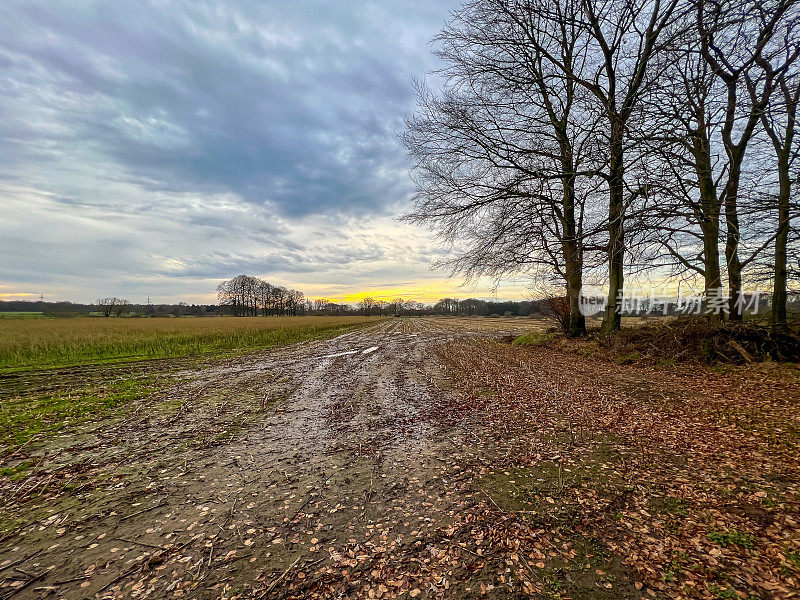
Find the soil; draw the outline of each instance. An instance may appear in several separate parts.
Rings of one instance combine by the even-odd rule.
[[[451,598],[483,585],[494,589],[494,573],[473,575],[458,565],[466,551],[451,561],[437,561],[437,553],[457,542],[446,537],[459,510],[476,503],[469,474],[474,463],[467,424],[445,426],[431,418],[432,407],[442,393],[434,348],[460,337],[509,336],[530,327],[530,320],[391,320],[327,341],[313,342],[177,372],[174,382],[129,408],[124,418],[70,428],[3,461],[34,460],[37,466],[24,479],[1,482],[8,532],[0,544],[1,598],[190,597],[194,598],[347,596],[386,597],[401,594],[424,597],[446,591]],[[42,389],[91,375],[78,370],[25,375],[25,385]],[[115,378],[165,372],[167,360],[100,371]],[[22,384],[14,378],[5,389],[8,396]],[[452,578],[453,562],[464,572]]]
[[[335,338],[212,362],[190,359],[29,373],[0,381],[0,402],[13,402],[28,393],[79,394],[85,382],[143,381],[151,392],[103,417],[42,434],[2,455],[2,466],[14,473],[0,477],[0,600],[31,598],[217,598],[234,599],[439,598],[635,599],[646,598],[797,598],[800,587],[800,367],[769,362],[713,369],[703,366],[660,367],[624,364],[554,348],[509,345],[517,335],[546,328],[545,323],[519,318],[419,318],[386,320]]]

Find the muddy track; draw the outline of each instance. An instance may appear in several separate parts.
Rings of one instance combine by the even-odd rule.
[[[455,543],[445,540],[456,515],[472,500],[465,472],[467,427],[442,426],[429,417],[443,393],[433,382],[440,376],[434,357],[437,346],[460,337],[510,335],[530,324],[501,319],[477,328],[444,320],[390,320],[326,341],[309,342],[180,374],[181,382],[142,404],[125,420],[62,435],[56,444],[39,448],[33,458],[40,462],[36,475],[16,489],[1,490],[18,525],[0,544],[0,598],[185,597],[201,598],[366,597],[419,596],[458,595],[446,577],[447,565],[436,566],[438,554]],[[471,574],[464,572],[460,584],[468,597]],[[177,405],[172,412],[157,411],[159,404]]]

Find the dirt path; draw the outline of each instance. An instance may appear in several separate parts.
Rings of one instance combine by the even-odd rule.
[[[467,450],[471,433],[467,424],[445,427],[429,418],[442,391],[437,384],[436,347],[461,337],[510,335],[531,324],[505,320],[471,328],[453,320],[391,320],[326,341],[303,344],[180,374],[181,381],[138,404],[124,419],[66,432],[31,455],[39,463],[30,477],[2,488],[12,518],[17,520],[0,545],[1,598],[186,597],[200,598],[377,597],[471,596],[478,585],[491,592],[496,578],[476,552],[463,549],[456,522],[475,501],[469,482],[475,459]]]
[[[800,370],[795,366],[766,363],[728,369],[724,374],[697,366],[675,370],[618,364],[599,355],[494,342],[542,325],[528,319],[422,319],[389,319],[335,338],[199,365],[199,359],[34,373],[0,382],[0,402],[25,402],[24,389],[69,399],[91,380],[91,391],[136,380],[153,393],[116,407],[110,416],[72,423],[3,452],[0,485],[0,600],[31,598],[216,598],[236,599],[438,598],[633,599],[796,598],[800,573],[800,474],[797,463]]]

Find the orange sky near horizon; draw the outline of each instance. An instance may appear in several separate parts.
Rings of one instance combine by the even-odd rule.
[[[460,299],[475,298],[504,300],[508,299],[523,300],[530,297],[530,290],[518,283],[507,283],[495,291],[490,284],[481,282],[474,285],[460,285],[458,280],[444,278],[430,280],[415,284],[411,283],[394,286],[390,284],[374,288],[342,290],[332,290],[330,285],[286,282],[282,285],[302,291],[307,299],[323,299],[337,303],[356,304],[365,298],[370,297],[379,301],[392,301],[397,298],[430,304],[447,297]],[[176,303],[180,301],[203,304],[215,304],[217,300],[216,293],[209,292],[204,294],[194,294],[183,297],[151,297],[152,303]],[[67,301],[93,303],[94,299],[81,298],[69,290],[61,291],[46,291],[44,295],[45,301]],[[35,292],[11,291],[13,287],[0,285],[0,289],[4,288],[9,291],[0,291],[0,300],[38,300],[41,293]],[[125,298],[136,304],[144,303],[145,299],[120,293],[107,294]]]
[[[496,289],[493,283],[484,280],[464,286],[458,279],[432,277],[417,283],[406,282],[395,285],[388,283],[381,286],[358,289],[356,285],[332,284],[285,280],[269,277],[272,281],[303,292],[309,300],[322,299],[337,303],[356,304],[368,296],[379,301],[390,302],[399,297],[405,300],[430,304],[447,297],[460,299],[475,298],[500,301],[509,300],[527,300],[539,295],[522,280],[504,281]],[[15,291],[16,286],[7,282],[0,282],[0,300],[18,300],[37,301],[42,293],[47,302],[64,301],[90,304],[96,302],[96,298],[87,297],[77,289],[66,288],[37,291]],[[153,294],[150,298],[154,304],[174,304],[182,301],[192,304],[217,304],[217,296],[213,290],[201,294],[163,295]],[[678,291],[674,285],[658,286],[654,282],[644,283],[631,282],[625,287],[631,292],[647,295],[651,287],[656,295],[676,295]],[[129,300],[132,304],[145,304],[146,298],[120,290],[110,290],[103,296],[115,296]],[[202,288],[214,290],[219,280],[203,279]],[[688,285],[681,291],[685,294],[699,293],[701,289]],[[599,289],[586,289],[586,293],[605,293]]]

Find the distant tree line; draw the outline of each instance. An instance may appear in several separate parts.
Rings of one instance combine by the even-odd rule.
[[[308,313],[312,314],[330,316],[339,316],[349,314],[353,314],[355,310],[353,306],[345,303],[338,303],[325,299],[310,299],[306,301],[306,308]]]
[[[523,301],[443,298],[432,304],[398,298],[388,301],[367,297],[355,304],[339,303],[324,299],[306,299],[295,307],[291,314],[284,305],[283,314],[290,314],[313,316],[429,316],[433,315],[452,316],[515,316],[548,317],[552,311],[552,298]],[[88,316],[117,317],[195,317],[252,314],[243,310],[237,312],[233,304],[207,305],[189,304],[185,302],[174,304],[137,304],[115,298],[103,298],[96,304],[85,304],[66,302],[14,301],[0,301],[0,312],[42,312],[45,316],[62,317]],[[645,302],[640,305],[639,312],[625,309],[624,314],[644,314],[653,312],[649,304]],[[800,298],[795,297],[789,302],[794,312],[800,311]],[[665,314],[678,314],[678,307],[672,301]],[[666,312],[662,303],[655,312]],[[764,298],[765,305],[771,304],[768,296]],[[266,315],[265,311],[260,309],[258,315]]]
[[[154,304],[150,303],[136,304],[124,299],[114,298],[104,298],[99,300],[94,304],[75,303],[67,301],[50,302],[21,300],[9,301],[0,301],[0,312],[42,312],[45,316],[60,317],[95,316],[112,317],[150,317],[217,316],[224,313],[222,308],[216,305],[203,305],[181,302],[174,304]]]
[[[461,300],[453,298],[444,298],[435,303],[430,311],[434,314],[443,315],[474,316],[491,316],[495,315],[510,316],[526,316],[537,313],[539,303],[535,301],[489,301],[471,298]]]
[[[13,301],[0,301],[0,312],[41,312],[48,316],[62,317],[85,316],[120,317],[165,317],[238,315],[242,316],[285,315],[346,316],[358,315],[367,316],[423,316],[434,315],[457,316],[524,316],[536,314],[541,301],[490,301],[472,298],[466,299],[445,298],[431,304],[397,298],[390,301],[367,297],[355,304],[339,303],[326,299],[305,299],[297,292],[293,296],[287,293],[281,301],[280,293],[274,294],[274,299],[264,311],[264,304],[259,304],[256,311],[242,303],[242,298],[217,305],[199,305],[182,302],[175,304],[137,304],[114,297],[100,299],[96,304],[85,304],[65,302]]]
[[[98,307],[105,317],[115,316],[120,317],[129,313],[131,304],[127,299],[122,299],[115,297],[106,297],[108,298],[98,299],[97,304]]]
[[[800,220],[797,109],[800,98],[800,2],[792,0],[466,0],[435,40],[441,92],[418,84],[418,110],[408,121],[404,140],[412,158],[417,189],[410,220],[431,225],[452,248],[441,265],[468,279],[522,274],[564,290],[569,303],[569,331],[577,336],[586,330],[579,299],[586,280],[608,287],[603,330],[619,329],[626,277],[637,274],[655,280],[696,278],[704,288],[704,310],[710,319],[742,319],[744,284],[771,284],[773,326],[785,328],[787,293],[800,287]]]
[[[389,300],[376,299],[368,296],[361,299],[355,306],[334,303],[323,299],[310,301],[307,308],[308,314],[359,314],[365,316],[425,316],[434,315],[457,316],[525,316],[536,312],[537,301],[494,301],[471,298],[467,299],[443,298],[432,304],[428,304],[399,297]]]
[[[418,302],[397,297],[389,301],[385,300],[376,299],[372,297],[365,297],[357,303],[357,311],[364,315],[403,316],[430,314],[430,307]]]

